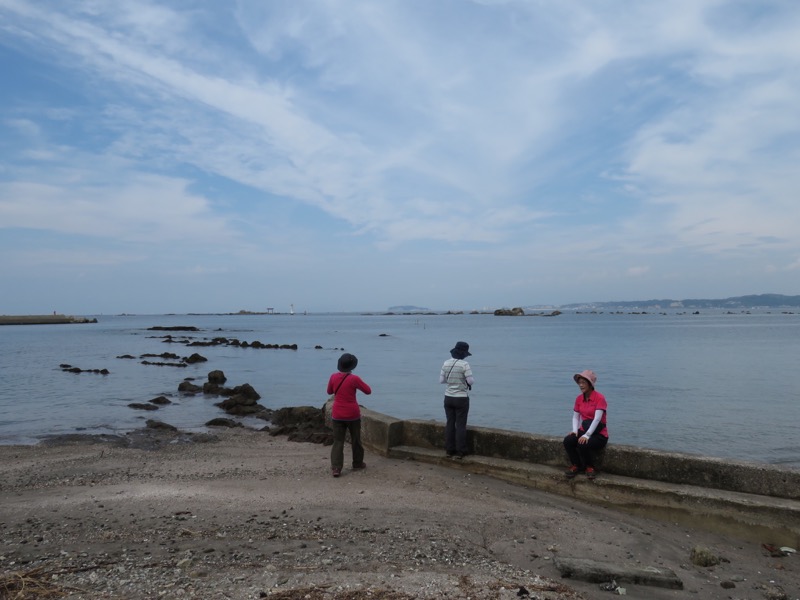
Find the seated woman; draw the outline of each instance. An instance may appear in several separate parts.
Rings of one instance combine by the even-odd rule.
[[[581,473],[585,473],[588,479],[594,479],[596,475],[595,459],[598,452],[606,446],[608,441],[607,416],[607,403],[605,397],[595,389],[597,377],[593,371],[586,370],[573,376],[581,391],[575,400],[572,421],[572,431],[563,439],[564,446],[571,464],[565,474],[570,479]]]

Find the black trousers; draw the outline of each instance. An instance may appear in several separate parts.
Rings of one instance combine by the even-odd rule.
[[[458,454],[468,454],[467,441],[467,421],[469,409],[469,397],[460,397],[444,396],[444,408],[446,416],[445,437],[445,448],[448,455]]]
[[[595,468],[595,458],[598,451],[604,448],[607,444],[608,438],[595,432],[584,445],[578,443],[579,438],[586,432],[579,430],[577,435],[571,434],[565,437],[563,443],[571,465],[576,466],[582,471],[589,467]]]
[[[331,464],[332,468],[342,469],[344,462],[344,447],[347,433],[349,433],[352,447],[352,465],[359,465],[363,462],[364,456],[364,449],[361,440],[361,419],[353,421],[332,420],[332,425],[334,441],[331,450]]]

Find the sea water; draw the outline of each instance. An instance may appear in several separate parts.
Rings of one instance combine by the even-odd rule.
[[[556,316],[496,316],[489,314],[289,314],[96,316],[97,324],[0,326],[0,358],[3,376],[0,388],[0,444],[33,443],[42,436],[69,433],[120,433],[140,427],[151,417],[190,431],[202,431],[208,419],[225,415],[215,404],[221,398],[178,394],[178,384],[189,377],[201,385],[211,370],[223,370],[228,388],[249,382],[261,396],[260,403],[269,408],[325,404],[327,380],[344,350],[358,356],[356,373],[374,388],[372,396],[359,396],[363,406],[398,418],[443,420],[443,386],[438,383],[439,369],[457,340],[469,342],[474,380],[468,424],[561,437],[570,429],[572,404],[579,391],[571,375],[589,368],[598,374],[597,389],[607,397],[611,443],[800,467],[797,423],[800,419],[800,392],[796,383],[800,314],[781,312],[672,311],[668,312],[565,312]],[[297,344],[297,349],[261,349],[229,345],[189,347],[185,342],[210,340],[217,337],[266,344]],[[142,355],[168,352],[185,357],[196,352],[209,360],[183,368],[147,365],[142,362],[179,362]],[[155,411],[139,411],[128,406],[163,395],[173,402]],[[108,369],[108,374],[65,372],[64,363],[83,370]],[[197,332],[163,331],[153,327],[197,327]]]

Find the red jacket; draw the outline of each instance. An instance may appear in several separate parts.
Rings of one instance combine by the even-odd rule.
[[[335,394],[332,410],[332,418],[336,420],[344,420],[348,421],[357,420],[361,418],[360,409],[356,397],[357,389],[367,395],[371,395],[371,388],[358,376],[351,373],[336,372],[330,376],[327,388],[327,394]]]

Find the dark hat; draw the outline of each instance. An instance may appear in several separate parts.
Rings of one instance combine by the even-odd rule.
[[[469,344],[462,341],[458,341],[453,349],[451,349],[451,355],[455,358],[464,358],[472,355],[469,351]]]
[[[338,361],[337,367],[340,372],[349,372],[354,370],[358,364],[358,360],[356,356],[349,353],[345,353],[341,355]]]

